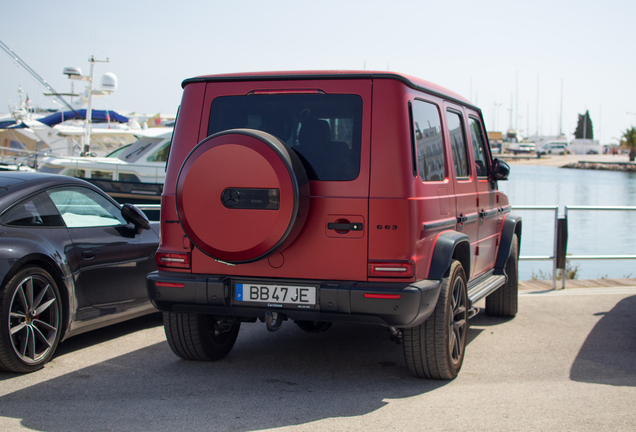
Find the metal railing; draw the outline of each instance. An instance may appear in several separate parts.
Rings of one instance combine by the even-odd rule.
[[[521,255],[518,260],[531,261],[552,261],[552,281],[553,289],[557,290],[557,265],[559,252],[565,255],[563,258],[562,279],[562,290],[566,285],[567,272],[565,268],[565,260],[636,260],[636,255],[566,255],[566,247],[561,252],[558,247],[559,229],[559,206],[555,205],[549,206],[512,206],[512,210],[545,211],[549,211],[554,213],[554,235],[552,255],[543,255],[531,256]],[[567,232],[567,217],[569,211],[636,211],[636,206],[565,206],[564,215],[565,223],[564,225]],[[138,204],[137,207],[141,210],[160,210],[160,204]]]
[[[557,245],[558,213],[559,208],[556,204],[552,206],[512,206],[513,211],[514,210],[549,211],[554,212],[554,233],[553,252],[551,256],[520,256],[518,260],[537,261],[552,261],[553,263],[552,279],[553,283],[553,289],[556,289],[557,260]]]
[[[552,281],[553,289],[557,289],[557,264],[559,256],[559,252],[563,254],[562,261],[562,289],[566,287],[567,273],[565,266],[566,259],[575,261],[582,260],[636,260],[636,255],[567,255],[567,245],[560,252],[558,247],[559,229],[559,223],[558,206],[511,206],[515,210],[548,211],[554,211],[554,229],[553,252],[552,256],[519,256],[520,260],[553,261]],[[636,206],[564,206],[564,217],[565,223],[563,224],[567,243],[568,222],[568,211],[636,211]]]
[[[5,165],[14,166],[16,167],[11,169],[18,169],[22,166],[33,168],[37,163],[38,151],[31,151],[27,149],[18,149],[7,147],[0,147],[0,165]]]
[[[159,210],[161,209],[161,205],[159,204],[135,204],[136,207],[143,211],[144,210]]]
[[[120,160],[116,158],[112,158],[113,163],[95,162],[90,158],[80,159],[71,159],[63,157],[56,158],[62,162],[56,162],[63,165],[64,168],[59,169],[74,169],[77,177],[84,178],[90,173],[90,178],[96,180],[105,180],[110,181],[119,179],[120,174],[128,174],[133,173],[139,178],[142,183],[162,183],[165,177],[165,166],[156,167],[140,164],[131,163],[119,164]],[[120,173],[123,169],[124,173]]]

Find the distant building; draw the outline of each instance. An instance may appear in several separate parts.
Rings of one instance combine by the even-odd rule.
[[[551,143],[560,143],[568,145],[568,138],[564,135],[546,136],[540,135],[528,136],[527,140],[535,143],[537,148],[542,147],[546,144]]]
[[[488,138],[491,143],[494,141],[503,141],[503,133],[501,132],[488,132]]]
[[[501,153],[503,148],[503,133],[501,132],[487,132],[488,139],[492,150],[495,153]]]
[[[574,139],[569,147],[570,152],[577,154],[602,154],[602,148],[598,140],[590,139]]]

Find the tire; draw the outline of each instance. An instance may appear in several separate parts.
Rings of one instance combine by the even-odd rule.
[[[235,344],[240,328],[240,322],[236,323],[228,318],[202,314],[172,313],[163,312],[163,318],[166,337],[170,347],[176,355],[186,360],[205,361],[214,361],[221,360],[229,354]]]
[[[1,318],[0,323],[0,368],[10,372],[27,373],[41,369],[53,357],[61,336],[62,310],[61,300],[58,288],[54,280],[49,273],[37,266],[29,266],[21,270],[2,287],[0,297]]]
[[[197,248],[210,257],[233,264],[256,262],[283,250],[293,242],[303,228],[309,212],[310,200],[310,191],[307,173],[297,153],[284,142],[271,134],[251,129],[232,129],[215,134],[203,140],[188,154],[181,167],[176,181],[175,200],[177,215],[185,232]]]
[[[490,295],[486,297],[486,314],[491,316],[508,317],[512,317],[516,316],[518,309],[518,238],[516,234],[513,235],[510,254],[505,266],[505,271],[507,278],[506,283]]]
[[[422,378],[450,380],[456,377],[460,370],[463,362],[468,327],[467,288],[467,283],[464,269],[459,261],[454,260],[451,266],[449,276],[443,280],[442,286],[435,310],[429,318],[419,326],[410,328],[405,328],[403,332],[403,343],[405,359],[409,371],[416,377]]]
[[[308,333],[315,333],[327,331],[328,329],[332,327],[333,323],[332,322],[316,321],[294,321],[299,328]]]

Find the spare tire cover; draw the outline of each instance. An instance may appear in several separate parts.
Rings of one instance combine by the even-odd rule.
[[[204,253],[216,259],[230,263],[249,263],[266,257],[277,251],[281,251],[295,239],[302,229],[309,209],[309,184],[306,172],[297,154],[282,141],[271,134],[251,129],[232,129],[215,134],[200,142],[187,156],[180,170],[176,185],[176,207],[180,222],[191,241]]]

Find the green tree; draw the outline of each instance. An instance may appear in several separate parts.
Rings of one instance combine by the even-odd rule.
[[[629,156],[629,160],[633,162],[636,158],[636,127],[632,126],[632,127],[626,130],[623,134],[621,139],[620,144],[629,148],[630,150]]]
[[[586,111],[585,115],[579,114],[578,123],[576,129],[574,133],[576,139],[593,139],[593,129],[592,122],[589,115],[589,111]]]

